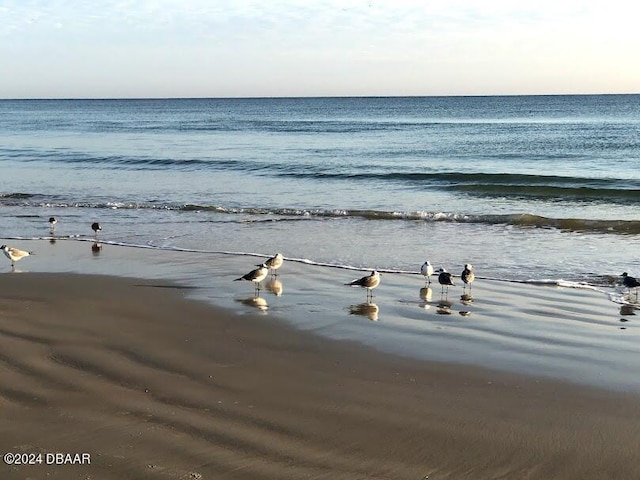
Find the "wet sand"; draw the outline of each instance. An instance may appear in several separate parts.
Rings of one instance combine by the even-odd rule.
[[[640,398],[636,395],[578,386],[552,380],[449,364],[413,360],[385,354],[352,343],[331,340],[293,329],[273,315],[237,314],[183,297],[194,292],[165,281],[47,273],[0,274],[0,445],[2,452],[43,454],[43,465],[0,465],[0,478],[121,479],[410,479],[640,479]],[[46,453],[90,454],[90,465],[46,465]]]

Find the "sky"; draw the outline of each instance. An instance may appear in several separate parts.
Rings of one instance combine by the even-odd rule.
[[[569,94],[640,93],[640,62],[639,3],[626,0],[265,0],[94,0],[90,2],[65,0],[0,0],[0,98],[105,98],[343,96]]]

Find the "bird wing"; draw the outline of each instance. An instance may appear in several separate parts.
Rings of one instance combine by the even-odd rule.
[[[26,256],[30,255],[30,252],[25,251],[15,248],[10,248],[9,251],[12,256],[18,258],[26,257]]]
[[[353,281],[346,284],[346,285],[353,286],[364,286],[364,282],[370,277],[362,277],[362,278],[354,280]]]

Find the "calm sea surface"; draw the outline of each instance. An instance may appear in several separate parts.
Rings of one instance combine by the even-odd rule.
[[[609,285],[625,270],[640,276],[640,95],[608,95],[604,96],[536,96],[492,97],[252,99],[90,100],[0,100],[0,231],[3,237],[37,238],[49,235],[47,218],[59,217],[58,236],[89,235],[91,221],[101,221],[105,239],[126,244],[213,251],[272,253],[280,250],[288,257],[335,265],[408,271],[415,271],[425,259],[454,271],[470,261],[480,276],[510,280],[564,280]]]

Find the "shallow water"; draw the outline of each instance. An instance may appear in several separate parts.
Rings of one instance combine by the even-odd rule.
[[[573,382],[621,390],[639,390],[640,384],[636,373],[640,365],[640,330],[635,320],[638,306],[612,302],[604,291],[483,279],[476,280],[470,290],[464,291],[458,278],[454,279],[456,285],[443,295],[436,281],[427,289],[423,277],[417,274],[383,273],[381,286],[374,290],[374,301],[367,302],[365,290],[343,285],[364,273],[359,271],[286,261],[276,277],[268,277],[257,296],[251,282],[233,282],[265,259],[255,256],[146,249],[106,244],[96,252],[90,239],[77,240],[24,241],[23,246],[36,251],[36,255],[20,261],[14,273],[5,261],[2,274],[20,274],[26,271],[65,272],[107,274],[175,281],[186,287],[185,295],[231,309],[241,314],[258,313],[267,321],[283,320],[299,328],[330,338],[357,342],[380,350],[413,358],[466,364],[568,380]]]

